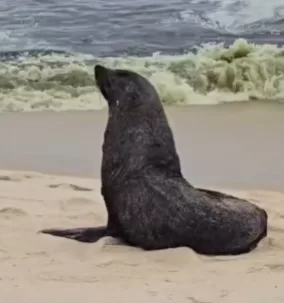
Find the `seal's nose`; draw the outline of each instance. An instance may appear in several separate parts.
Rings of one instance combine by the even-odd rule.
[[[108,69],[101,65],[97,64],[96,66],[95,64],[94,71],[96,81],[100,81],[101,78],[101,80],[107,75]]]

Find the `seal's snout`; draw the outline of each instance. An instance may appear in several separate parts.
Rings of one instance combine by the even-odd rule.
[[[106,77],[108,73],[108,69],[101,65],[96,65],[94,69],[95,77],[96,81],[98,82],[102,81]]]
[[[97,86],[106,100],[110,100],[109,99],[110,94],[109,93],[111,90],[111,80],[110,73],[111,75],[111,70],[103,66],[98,64],[99,65],[95,65],[94,69],[95,79]]]

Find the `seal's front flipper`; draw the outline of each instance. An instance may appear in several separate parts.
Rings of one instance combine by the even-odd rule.
[[[88,227],[84,228],[62,229],[47,229],[40,231],[40,233],[52,235],[54,236],[67,238],[79,241],[79,242],[92,243],[98,241],[100,238],[111,235],[107,232],[107,230],[105,226],[100,226],[102,227]]]

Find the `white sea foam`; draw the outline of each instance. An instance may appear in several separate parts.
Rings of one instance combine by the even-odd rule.
[[[53,54],[45,55],[39,53],[35,57],[23,56],[18,60],[1,61],[0,66],[0,111],[73,110],[81,110],[100,109],[106,105],[101,95],[97,90],[94,82],[93,69],[95,64],[99,62],[113,68],[124,68],[136,71],[146,76],[156,87],[164,104],[188,105],[193,104],[218,104],[224,102],[244,102],[253,100],[278,101],[284,100],[284,48],[271,45],[257,45],[250,43],[243,39],[239,39],[227,49],[221,44],[208,44],[198,48],[197,52],[176,56],[165,56],[156,54],[151,57],[96,58],[80,55]]]

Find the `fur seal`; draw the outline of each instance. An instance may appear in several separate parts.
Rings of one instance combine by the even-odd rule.
[[[111,236],[118,237],[130,245],[140,247],[146,250],[154,250],[186,246],[201,254],[212,255],[235,255],[250,252],[267,234],[267,221],[268,217],[266,211],[246,200],[216,191],[197,188],[190,184],[183,176],[172,132],[157,92],[153,86],[147,79],[132,71],[119,69],[109,69],[97,64],[94,69],[96,83],[108,104],[109,115],[104,136],[101,172],[102,187],[101,192],[106,204],[108,218],[107,227],[101,227],[59,230],[53,229],[41,231],[45,233],[74,239],[84,242],[93,242],[104,236]]]

